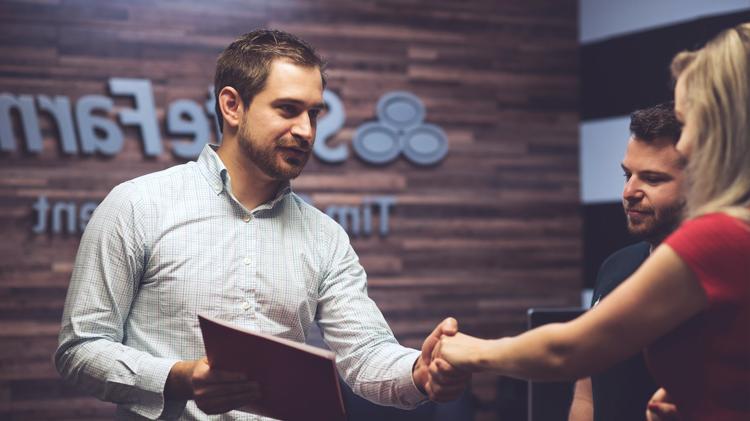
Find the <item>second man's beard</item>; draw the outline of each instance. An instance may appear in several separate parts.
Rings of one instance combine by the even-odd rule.
[[[659,243],[672,233],[680,224],[683,218],[684,201],[667,208],[665,208],[658,212],[654,211],[647,217],[652,220],[645,226],[633,226],[630,221],[626,214],[628,232],[635,237],[655,245]]]

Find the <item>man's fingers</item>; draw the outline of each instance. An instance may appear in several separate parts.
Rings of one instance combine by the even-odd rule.
[[[443,359],[438,358],[433,360],[429,367],[430,376],[438,382],[444,383],[451,382],[465,382],[470,377],[470,373],[455,367]]]
[[[260,385],[255,381],[248,381],[245,373],[234,371],[212,369],[205,357],[197,361],[193,370],[192,377],[193,397],[198,407],[207,414],[220,414],[256,402],[260,399]]]
[[[424,387],[425,391],[426,395],[427,393],[428,398],[432,399],[433,393],[433,382],[431,381],[427,381]]]
[[[248,382],[247,375],[241,372],[221,370],[212,370],[202,379],[205,384],[214,384],[237,383],[244,383]]]
[[[430,399],[437,402],[443,402],[453,400],[462,394],[471,376],[469,373],[454,367],[444,360],[440,359],[434,359],[429,367],[429,380],[426,385],[425,389]]]
[[[422,360],[425,364],[429,364],[430,359],[434,348],[439,341],[442,334],[442,323],[436,326],[435,328],[425,340],[422,347],[422,354],[421,356]]]
[[[647,414],[647,420],[652,421],[680,421],[681,419],[677,410],[677,408],[674,404],[666,403],[658,403],[650,402],[647,407],[646,416]]]
[[[241,383],[227,383],[207,385],[202,385],[195,390],[195,400],[210,400],[224,396],[250,394],[251,395],[260,395],[260,385],[256,382],[243,382]]]
[[[436,344],[440,341],[431,335],[426,338],[423,344],[421,351],[421,359],[424,365],[428,365],[430,361]]]
[[[435,360],[437,357],[438,359],[441,354],[442,344],[442,340],[439,340],[434,347],[431,356],[431,361]]]
[[[254,381],[246,381],[244,382],[238,382],[217,384],[211,386],[211,389],[215,391],[214,394],[218,395],[221,394],[238,394],[249,393],[260,394],[260,387],[258,383]]]
[[[654,394],[650,400],[649,403],[651,403],[668,402],[669,400],[666,390],[663,388],[659,388]]]
[[[231,382],[243,382],[247,381],[247,375],[239,371],[235,371],[215,369],[211,368],[206,357],[204,357],[198,360],[193,370],[192,379],[194,384],[211,384]]]
[[[654,394],[649,402],[648,402],[646,414],[649,421],[679,421],[680,417],[677,406],[671,402],[668,393],[664,388],[659,388]]]
[[[438,327],[440,328],[441,334],[451,336],[455,335],[458,331],[458,323],[456,319],[452,317],[447,317],[449,318],[444,319]]]
[[[455,318],[448,317],[435,327],[435,328],[426,339],[423,344],[421,357],[423,362],[428,365],[430,361],[435,347],[439,342],[442,335],[454,336],[458,330],[458,324]]]
[[[451,336],[456,334],[458,330],[458,323],[456,319],[452,317],[448,317],[438,324],[435,328],[431,333],[428,338],[429,339],[433,338],[437,340],[443,335],[447,335]]]
[[[218,414],[227,412],[231,410],[257,402],[261,397],[259,389],[256,382],[254,389],[240,392],[230,393],[225,393],[218,395],[203,397],[196,397],[195,401],[197,406],[207,414]]]
[[[663,417],[671,417],[676,419],[678,413],[677,408],[674,404],[669,403],[657,402],[648,402],[648,410],[654,412],[659,415]]]

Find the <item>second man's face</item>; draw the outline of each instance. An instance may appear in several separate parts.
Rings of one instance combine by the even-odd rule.
[[[324,106],[322,98],[323,90],[320,68],[314,67],[305,67],[283,59],[276,59],[272,63],[265,87],[246,104],[246,109],[239,128],[239,143],[247,157],[270,178],[276,180],[289,180],[298,176],[307,162],[311,154],[316,132],[317,118]]]
[[[684,199],[682,188],[684,176],[684,168],[685,161],[681,154],[676,150],[672,141],[668,139],[658,138],[651,142],[647,142],[631,137],[622,165],[625,177],[625,184],[623,192],[623,204],[626,215],[628,229],[631,234],[654,243],[660,242],[679,225]]]

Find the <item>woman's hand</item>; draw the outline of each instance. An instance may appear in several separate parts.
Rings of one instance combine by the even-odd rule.
[[[670,402],[669,396],[664,388],[660,388],[655,393],[647,405],[647,409],[646,413],[647,421],[681,421],[676,405]]]
[[[433,359],[440,358],[448,362],[455,367],[467,371],[476,371],[480,369],[481,362],[485,359],[485,351],[490,341],[473,337],[461,333],[457,333],[453,336],[443,335],[433,351]]]

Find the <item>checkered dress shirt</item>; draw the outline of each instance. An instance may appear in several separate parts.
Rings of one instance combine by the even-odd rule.
[[[128,181],[114,188],[95,211],[81,240],[67,296],[55,364],[65,380],[103,400],[118,403],[117,419],[179,418],[184,420],[209,419],[190,401],[164,401],[164,383],[174,362],[202,358],[204,350],[196,313],[203,312],[244,327],[302,342],[316,321],[328,346],[336,353],[339,372],[357,393],[377,402],[405,408],[414,407],[425,398],[412,382],[411,368],[419,352],[399,345],[374,302],[366,294],[366,275],[343,229],[327,216],[302,200],[286,185],[272,201],[248,211],[233,196],[229,174],[213,148],[207,145],[198,160]],[[234,420],[262,420],[258,416],[235,411],[211,419]]]

